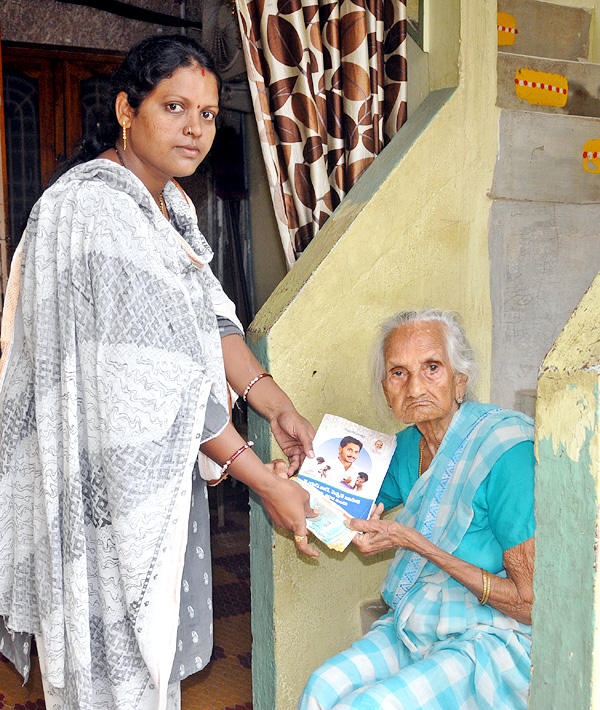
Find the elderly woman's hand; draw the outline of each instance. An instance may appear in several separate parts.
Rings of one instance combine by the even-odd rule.
[[[400,547],[412,549],[414,544],[414,537],[420,534],[413,529],[394,521],[380,520],[385,506],[380,503],[376,508],[369,520],[365,520],[354,518],[346,522],[347,527],[360,533],[353,538],[353,544],[364,554],[368,556],[390,549],[395,549]]]

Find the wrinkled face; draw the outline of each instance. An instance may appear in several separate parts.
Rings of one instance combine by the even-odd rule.
[[[456,375],[451,368],[446,348],[443,325],[438,322],[416,322],[402,325],[390,336],[384,354],[386,376],[382,383],[387,402],[397,419],[406,424],[418,424],[426,422],[440,424],[446,428],[458,407],[456,399],[463,396],[466,388],[466,376]]]
[[[144,100],[135,113],[127,104],[123,118],[119,117],[121,124],[125,119],[127,127],[127,152],[134,155],[141,163],[145,172],[156,178],[168,180],[173,177],[191,175],[206,156],[213,142],[215,134],[215,121],[218,110],[218,87],[216,77],[196,64],[178,68],[171,76],[161,81]]]
[[[360,448],[357,444],[349,443],[342,448],[340,445],[339,450],[339,459],[345,466],[349,467],[357,458],[360,452]]]

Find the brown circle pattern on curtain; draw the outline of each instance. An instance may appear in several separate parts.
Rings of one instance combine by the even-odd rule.
[[[289,269],[347,193],[406,120],[406,9],[404,0],[237,0],[242,38],[258,128],[276,215]]]

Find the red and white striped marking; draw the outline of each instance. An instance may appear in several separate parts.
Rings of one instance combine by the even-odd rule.
[[[498,31],[502,31],[513,34],[518,34],[518,29],[516,28],[511,28],[498,25],[497,27]]]
[[[557,87],[550,84],[538,82],[534,82],[521,79],[515,79],[515,84],[521,86],[533,88],[539,88],[555,92],[561,94],[567,94],[567,88]]]

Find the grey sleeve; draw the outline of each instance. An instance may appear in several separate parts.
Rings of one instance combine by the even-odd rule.
[[[211,391],[207,404],[206,413],[203,432],[201,437],[203,442],[212,438],[218,434],[229,421],[229,412],[218,401]],[[244,337],[243,332],[230,320],[217,314],[217,320],[219,329],[219,333],[221,338],[234,334]]]
[[[229,413],[222,404],[221,405],[215,396],[211,391],[207,402],[204,426],[201,438],[202,442],[208,441],[216,436],[225,426],[229,420]]]
[[[218,324],[219,332],[221,338],[234,334],[240,335],[243,339],[244,333],[229,319],[219,315],[217,315],[217,320]]]

